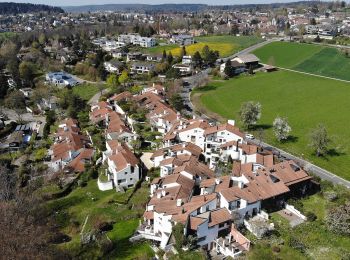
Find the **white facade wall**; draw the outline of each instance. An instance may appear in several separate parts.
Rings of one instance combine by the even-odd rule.
[[[114,162],[109,159],[108,160],[108,171],[113,175],[113,179],[115,186],[130,187],[134,186],[139,180],[140,178],[141,172],[139,167],[137,166],[133,167],[133,171],[131,170],[132,166],[128,165],[126,168],[119,172],[116,170],[116,166]]]
[[[165,233],[171,234],[172,232],[172,225],[171,221],[172,215],[165,215],[164,213],[160,213],[154,212],[154,233],[156,234],[160,233],[161,235],[161,242],[160,246],[163,250],[167,244],[170,237],[170,234],[169,236]]]
[[[203,151],[204,149],[205,143],[204,130],[200,128],[194,128],[196,129],[192,129],[185,131],[181,132],[178,134],[180,141],[185,142],[190,142],[195,144],[201,148]]]

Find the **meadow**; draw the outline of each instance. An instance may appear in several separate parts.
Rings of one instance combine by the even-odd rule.
[[[238,37],[234,36],[207,36],[203,37],[195,37],[196,43],[185,47],[188,54],[193,55],[197,51],[201,52],[204,46],[207,45],[210,49],[219,51],[220,57],[226,57],[231,55],[243,49],[262,41],[262,39],[257,37],[251,36],[242,36]],[[172,45],[157,46],[152,48],[145,49],[144,51],[148,53],[157,54],[162,54],[164,50],[168,53],[171,52],[175,56],[180,56],[182,48],[177,45],[170,44]]]
[[[324,76],[350,81],[350,58],[346,57],[345,54],[336,48],[328,47],[320,45],[298,43],[280,42],[273,42],[254,51],[253,53],[260,58],[262,62],[280,67],[314,74]]]
[[[72,88],[74,94],[78,95],[80,98],[86,101],[90,100],[93,96],[99,92],[100,90],[99,86],[97,84],[83,83],[82,83]]]
[[[52,212],[56,212],[56,219],[60,225],[62,231],[71,237],[71,241],[58,245],[63,249],[69,250],[74,256],[79,258],[94,259],[105,257],[115,259],[134,259],[138,257],[148,258],[153,256],[153,252],[148,243],[146,242],[131,244],[128,240],[134,233],[139,224],[139,219],[142,215],[144,211],[144,206],[148,199],[148,188],[146,184],[135,192],[128,203],[122,204],[132,193],[132,189],[128,189],[126,193],[118,193],[113,190],[103,192],[97,189],[97,180],[92,179],[83,187],[78,187],[65,197],[50,201],[48,205]],[[84,226],[84,232],[89,232],[100,222],[114,222],[112,230],[107,232],[106,235],[113,244],[113,250],[106,255],[102,255],[102,251],[101,246],[95,244],[84,247],[80,245],[80,233]],[[84,225],[86,219],[86,224]]]
[[[7,39],[9,39],[15,36],[16,34],[17,33],[9,32],[1,32],[0,35],[0,41]]]
[[[227,81],[212,82],[207,86],[193,92],[192,98],[197,108],[201,106],[207,110],[219,115],[223,119],[238,119],[238,112],[242,103],[250,100],[260,102],[262,106],[262,116],[258,127],[264,128],[264,138],[266,142],[286,150],[294,154],[302,157],[350,181],[350,153],[349,149],[350,121],[349,108],[350,84],[343,82],[306,75],[294,72],[279,71],[271,73],[258,73],[252,77],[244,75]],[[309,147],[310,131],[320,123],[325,124],[332,139],[330,154],[325,157],[316,157],[313,150]],[[272,131],[272,122],[276,116],[287,117],[292,128],[291,137],[289,141],[282,143],[277,142]]]

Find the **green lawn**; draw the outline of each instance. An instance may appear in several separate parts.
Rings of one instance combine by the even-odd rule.
[[[256,56],[260,58],[263,63],[269,63],[269,64],[285,68],[292,68],[297,65],[303,62],[314,55],[320,52],[324,47],[319,45],[307,44],[294,43],[282,42],[273,42],[262,47],[258,49],[253,52]]]
[[[17,33],[9,32],[3,32],[1,33],[0,34],[0,40],[3,40],[11,38],[15,36],[16,34]]]
[[[100,91],[99,86],[98,88],[97,84],[80,84],[78,85],[73,87],[73,93],[78,95],[79,96],[84,100],[87,101]]]
[[[350,58],[347,57],[342,53],[338,50],[334,48],[324,48],[318,53],[314,55],[310,58],[301,63],[293,68],[297,70],[315,74],[320,75],[341,79],[350,81]]]
[[[86,187],[78,187],[65,197],[51,201],[47,204],[53,212],[56,212],[56,219],[60,225],[61,230],[72,238],[71,241],[60,245],[60,247],[67,250],[75,256],[86,258],[101,258],[102,254],[101,250],[96,244],[88,247],[82,247],[80,244],[80,233],[87,216],[89,217],[84,230],[86,232],[92,230],[95,224],[102,221],[114,222],[113,229],[107,233],[108,238],[113,242],[114,249],[107,255],[114,259],[132,259],[142,256],[152,256],[153,252],[147,243],[130,244],[128,240],[134,233],[139,223],[139,218],[143,215],[145,204],[148,199],[148,188],[146,185],[137,190],[128,204],[124,205],[115,203],[118,201],[124,201],[131,193],[133,189],[129,189],[125,194],[117,193],[113,190],[103,192],[98,190],[97,184],[97,180],[90,180]]]
[[[254,51],[254,54],[260,58],[262,62],[281,67],[314,74],[346,80],[350,80],[350,58],[346,57],[342,52],[335,48],[326,47],[319,45],[295,43],[281,42],[274,42],[264,46]]]
[[[187,53],[193,55],[197,51],[201,52],[204,46],[207,45],[210,49],[219,51],[220,57],[226,57],[231,55],[240,50],[248,47],[262,41],[262,39],[254,36],[238,36],[240,37],[232,36],[207,36],[203,37],[195,37],[197,43],[192,45],[186,46]],[[181,52],[182,48],[177,45],[166,45],[164,46],[157,46],[152,48],[144,49],[145,52],[149,53],[162,54],[164,49],[167,52],[171,51],[174,56],[179,56]]]
[[[238,112],[242,103],[246,101],[259,101],[262,105],[262,117],[259,123],[265,129],[265,138],[267,142],[287,150],[296,155],[301,156],[318,165],[325,168],[346,179],[350,180],[350,153],[349,149],[350,143],[350,116],[348,112],[350,108],[349,98],[350,92],[350,84],[286,71],[280,71],[271,73],[259,73],[253,76],[245,76],[221,82],[213,82],[200,90],[194,91],[194,95],[201,95],[198,102],[207,109],[220,115],[224,118],[238,119]],[[325,124],[333,141],[331,145],[334,149],[332,153],[324,158],[317,158],[309,146],[309,132],[319,123]],[[271,127],[273,121],[276,116],[282,116],[287,117],[292,128],[292,139],[285,143],[278,143],[274,137]]]

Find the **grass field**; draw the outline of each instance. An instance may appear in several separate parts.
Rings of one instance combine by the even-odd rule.
[[[254,51],[254,54],[260,58],[262,62],[281,67],[314,74],[346,80],[350,80],[350,58],[347,58],[342,52],[335,48],[318,45],[282,42],[274,42]]]
[[[117,193],[113,190],[103,192],[98,190],[96,180],[90,180],[86,187],[79,187],[75,189],[67,196],[50,202],[48,206],[56,213],[56,218],[63,232],[71,237],[72,241],[59,245],[64,249],[66,249],[78,258],[95,259],[102,257],[101,250],[96,244],[88,247],[82,247],[80,243],[80,233],[86,217],[89,217],[84,229],[85,232],[90,231],[96,223],[103,221],[114,221],[113,230],[107,232],[107,235],[114,245],[113,251],[108,254],[108,259],[134,259],[138,257],[151,257],[153,253],[152,249],[145,243],[132,244],[128,242],[129,237],[133,235],[139,223],[139,217],[143,214],[144,206],[148,199],[148,187],[144,186],[137,190],[127,205],[118,204],[116,201],[123,201],[131,194],[132,190],[130,188],[125,194]]]
[[[0,40],[8,39],[11,38],[16,35],[16,33],[10,32],[4,32],[0,33]]]
[[[265,130],[265,138],[267,142],[287,150],[331,171],[344,178],[350,180],[350,147],[350,116],[348,112],[350,108],[349,98],[350,94],[350,84],[342,82],[305,75],[293,72],[280,71],[272,73],[259,73],[253,76],[246,76],[221,82],[213,82],[200,90],[195,91],[192,96],[192,100],[202,105],[207,109],[216,113],[225,118],[238,119],[238,112],[241,104],[246,101],[259,101],[262,105],[262,117],[259,123]],[[314,155],[312,150],[309,146],[309,132],[319,123],[325,124],[332,138],[331,148],[334,148],[329,155],[324,158],[319,158]],[[283,143],[278,143],[274,137],[271,127],[273,121],[276,116],[287,116],[292,129],[292,137],[290,141]]]
[[[79,96],[84,100],[87,101],[100,91],[99,87],[95,84],[81,84],[76,86],[75,86],[71,89],[73,89],[73,93]]]
[[[204,46],[207,45],[210,49],[219,51],[220,57],[226,57],[231,55],[240,50],[248,47],[262,41],[262,39],[257,37],[251,36],[242,36],[238,37],[234,36],[207,36],[205,37],[197,37],[196,40],[198,42],[192,45],[186,46],[186,50],[188,54],[193,55],[197,51],[201,52]],[[145,52],[149,53],[158,54],[162,54],[163,50],[170,52],[175,56],[179,56],[181,52],[182,48],[176,45],[166,45],[164,46],[158,46],[151,48],[146,49]]]

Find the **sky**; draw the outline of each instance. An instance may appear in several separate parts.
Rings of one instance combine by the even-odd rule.
[[[20,0],[0,0],[0,2],[15,2],[20,3],[27,2],[25,3],[43,4],[55,6],[72,6],[102,4],[129,4],[134,3],[151,4],[155,4],[174,3],[179,4],[183,3],[190,4],[198,3],[205,4],[214,5],[212,4],[219,5],[248,4],[255,3],[253,4],[260,3],[272,3],[294,2],[291,0],[217,0],[213,2],[212,0],[45,0],[24,0],[26,1]],[[293,0],[298,1],[300,0]]]

